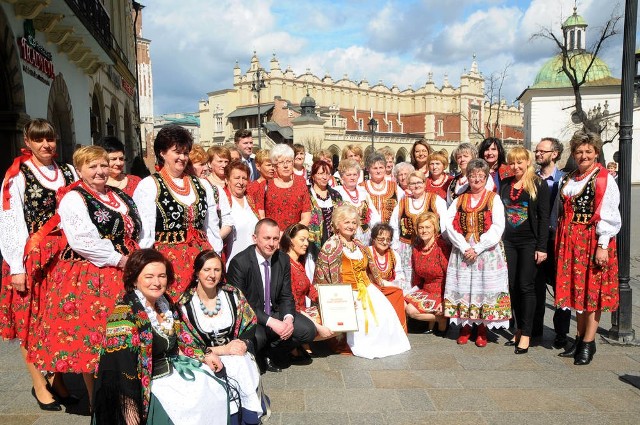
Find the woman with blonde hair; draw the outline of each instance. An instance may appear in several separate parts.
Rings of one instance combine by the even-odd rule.
[[[535,283],[538,265],[546,259],[549,222],[549,186],[537,176],[533,167],[533,153],[522,147],[515,147],[508,154],[507,161],[513,175],[503,180],[500,190],[500,196],[505,208],[506,223],[503,238],[504,247],[507,260],[511,303],[517,326],[517,330],[513,339],[507,342],[507,346],[515,346],[515,354],[527,354],[532,331],[536,302]]]
[[[371,253],[355,236],[359,226],[359,212],[353,205],[343,205],[336,208],[332,216],[332,224],[336,232],[323,246],[317,260],[313,284],[317,286],[323,284],[350,284],[354,293],[358,330],[347,333],[347,343],[354,355],[370,359],[384,357],[401,353],[410,349],[409,341],[391,304],[376,286],[381,284],[380,276],[373,264]]]
[[[210,173],[206,177],[207,181],[213,186],[214,184],[219,190],[223,190],[225,186],[225,168],[231,160],[231,157],[229,149],[223,146],[213,146],[207,150]]]
[[[199,178],[204,179],[210,174],[211,170],[209,164],[209,155],[204,149],[201,145],[194,144],[189,154],[189,165],[187,173]]]
[[[442,198],[446,200],[447,196],[447,189],[453,177],[445,173],[449,163],[447,156],[446,151],[437,151],[430,154],[427,160],[429,172],[426,182],[426,191],[435,193]]]
[[[357,182],[358,184],[362,183],[365,179],[363,166],[363,162],[364,156],[363,149],[358,145],[353,144],[349,144],[344,147],[341,152],[341,163],[345,160],[349,159],[357,162],[360,168],[360,174]]]

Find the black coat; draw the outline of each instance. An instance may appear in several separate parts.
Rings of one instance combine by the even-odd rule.
[[[269,317],[264,311],[265,299],[261,271],[257,260],[255,244],[247,248],[233,257],[229,265],[226,278],[228,283],[240,289],[243,293],[256,314],[259,324],[265,326]],[[271,258],[270,290],[271,296],[271,316],[281,320],[288,314],[295,316],[295,304],[291,288],[290,261],[289,256],[284,252],[276,251]]]
[[[536,178],[535,183],[537,190],[537,195],[535,200],[531,199],[529,203],[527,213],[530,226],[533,233],[536,239],[536,251],[547,252],[547,244],[549,233],[550,205],[550,192],[547,183],[539,178]],[[500,196],[504,204],[509,200],[511,187],[514,177],[509,177],[504,179],[501,185]]]

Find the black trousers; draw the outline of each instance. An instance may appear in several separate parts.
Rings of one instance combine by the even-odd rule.
[[[537,301],[534,320],[533,335],[542,334],[544,321],[547,284],[552,287],[555,295],[556,269],[555,246],[555,233],[550,233],[548,241],[547,254],[547,258],[544,262],[540,264],[536,278],[536,297]],[[553,320],[554,330],[557,335],[565,335],[569,333],[571,314],[571,310],[555,309]]]
[[[259,355],[277,357],[286,353],[299,345],[312,342],[316,335],[316,329],[315,325],[310,319],[303,315],[296,312],[294,316],[294,330],[292,335],[289,339],[282,341],[277,333],[275,333],[272,329],[260,324],[256,325],[256,330],[255,337],[257,346],[256,351]],[[282,320],[279,316],[274,318]]]
[[[533,328],[533,320],[536,307],[536,298],[535,283],[537,270],[537,266],[535,260],[535,239],[517,237],[512,240],[504,240],[504,245],[508,268],[509,282],[512,310],[516,320],[517,329],[521,330],[523,336],[531,336]]]

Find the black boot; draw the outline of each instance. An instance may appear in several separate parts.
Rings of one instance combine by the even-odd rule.
[[[596,346],[595,341],[586,342],[582,341],[581,346],[576,352],[575,360],[574,361],[574,365],[588,365],[592,360],[596,350]]]
[[[568,358],[574,358],[576,354],[576,350],[581,343],[583,337],[576,335],[574,342],[563,352],[558,354],[558,356]]]

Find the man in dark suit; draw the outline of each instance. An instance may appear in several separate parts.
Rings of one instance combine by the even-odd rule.
[[[272,371],[281,371],[272,360],[286,361],[290,350],[299,345],[313,341],[316,334],[316,328],[312,321],[295,311],[295,306],[291,288],[290,265],[289,257],[279,250],[280,231],[277,222],[266,217],[257,223],[253,236],[254,244],[236,255],[230,262],[227,273],[227,282],[241,290],[256,314],[258,323],[256,330],[256,351],[262,368]],[[296,357],[293,361],[304,361]]]
[[[260,176],[255,161],[255,156],[253,153],[253,142],[251,130],[245,129],[239,129],[234,135],[234,142],[241,154],[241,161],[245,163],[250,169],[250,180],[253,181],[257,180]]]

